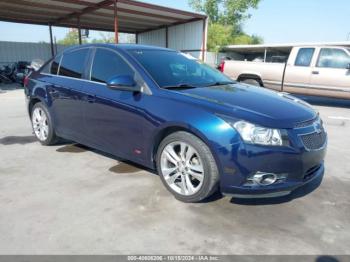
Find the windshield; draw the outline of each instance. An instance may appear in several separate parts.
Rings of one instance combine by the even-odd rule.
[[[164,50],[134,50],[130,52],[141,64],[153,78],[161,88],[181,86],[193,86],[197,87],[204,86],[227,83],[231,83],[233,81],[218,71],[192,57],[189,55],[177,52]]]

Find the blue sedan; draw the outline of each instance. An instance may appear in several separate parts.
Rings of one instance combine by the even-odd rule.
[[[243,198],[272,197],[287,195],[295,189],[323,175],[327,136],[319,115],[306,103],[288,95],[234,82],[218,71],[186,54],[172,50],[150,46],[132,45],[93,44],[70,48],[59,54],[25,79],[25,92],[27,100],[27,107],[35,136],[44,145],[53,145],[61,138],[74,141],[156,170],[164,185],[177,199],[186,202],[199,202],[220,190],[223,194]]]

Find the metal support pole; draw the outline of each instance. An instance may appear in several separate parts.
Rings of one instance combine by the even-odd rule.
[[[136,33],[135,36],[135,40],[137,45],[139,42],[139,33]]]
[[[78,33],[79,45],[82,45],[82,38],[81,33],[80,20],[80,16],[77,17],[77,21]]]
[[[49,26],[50,40],[51,54],[53,58],[55,55],[54,47],[53,43],[53,39],[52,26],[50,23]]]
[[[202,35],[203,33],[202,40],[202,58],[203,62],[205,60],[206,44],[206,39],[207,23],[207,18],[204,18],[203,21],[203,30]]]
[[[168,34],[168,26],[166,26],[165,29],[165,43],[167,49],[169,47]]]
[[[119,0],[115,0],[114,3],[114,23],[115,39],[115,43],[118,44],[119,42],[118,24],[117,9],[117,1]]]

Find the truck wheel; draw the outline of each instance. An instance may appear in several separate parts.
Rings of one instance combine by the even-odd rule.
[[[240,81],[240,82],[250,85],[261,87],[263,86],[259,80],[253,79],[244,79]]]
[[[218,189],[219,175],[218,169],[212,153],[206,144],[196,136],[186,132],[180,131],[169,135],[162,141],[158,149],[157,156],[157,167],[158,173],[164,185],[175,197],[177,199],[183,202],[199,202],[213,194]]]

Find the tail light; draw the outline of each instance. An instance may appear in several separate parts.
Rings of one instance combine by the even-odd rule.
[[[27,76],[29,75],[25,76],[23,82],[23,86],[26,88],[29,83],[29,76]]]
[[[224,59],[223,62],[222,60],[218,68],[220,70],[218,71],[224,72],[225,63]]]

